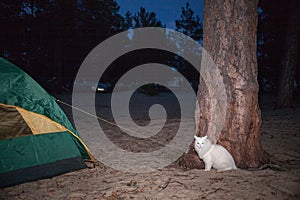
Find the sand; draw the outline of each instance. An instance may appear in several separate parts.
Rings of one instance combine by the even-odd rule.
[[[119,171],[106,166],[99,162],[93,163],[88,163],[89,168],[68,173],[48,179],[41,180],[22,184],[16,186],[0,189],[0,199],[112,199],[110,200],[119,199],[300,199],[300,107],[298,103],[294,109],[276,110],[272,110],[273,99],[266,95],[261,102],[263,124],[262,127],[262,144],[264,148],[270,155],[271,163],[262,167],[263,169],[234,170],[223,172],[218,172],[214,170],[207,172],[198,169],[186,170],[177,167],[173,165],[153,172],[145,173],[131,173]],[[150,148],[148,144],[135,146],[128,138],[124,136],[115,141],[121,147],[130,149],[133,151],[141,151],[145,148]],[[177,126],[177,121],[174,117],[169,123],[165,130],[168,135],[172,135]],[[111,125],[102,125],[113,135],[120,135],[119,131],[114,129]],[[99,104],[98,107],[105,113],[109,109],[107,105]],[[65,101],[70,101],[69,95],[59,96],[59,98]],[[71,119],[70,109],[63,107],[67,114]],[[106,98],[105,94],[99,94],[97,98],[101,99]],[[141,124],[146,120],[142,117],[138,119]],[[162,140],[167,142],[167,137]]]

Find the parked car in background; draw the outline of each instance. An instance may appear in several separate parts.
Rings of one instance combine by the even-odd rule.
[[[93,87],[92,89],[98,93],[107,93],[112,92],[112,87],[110,83],[98,83],[96,88]]]

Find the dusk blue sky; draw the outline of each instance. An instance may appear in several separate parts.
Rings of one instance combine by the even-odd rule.
[[[200,16],[201,21],[203,21],[203,11],[204,5],[203,0],[116,0],[120,7],[120,14],[124,15],[127,11],[130,11],[130,13],[134,14],[138,12],[141,6],[144,7],[147,11],[156,13],[158,19],[169,28],[171,29],[175,29],[175,20],[180,18],[181,11],[181,7],[185,7],[185,4],[188,2],[193,10],[195,14]]]

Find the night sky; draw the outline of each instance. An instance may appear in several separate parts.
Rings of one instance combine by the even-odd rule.
[[[158,19],[169,28],[171,29],[175,29],[175,20],[180,18],[181,11],[181,7],[185,7],[185,4],[188,2],[193,10],[195,14],[200,16],[200,20],[203,21],[203,16],[204,0],[116,0],[120,7],[120,12],[124,17],[124,14],[128,11],[130,11],[130,13],[134,14],[138,12],[141,6],[145,8],[149,12],[155,12],[157,16]]]

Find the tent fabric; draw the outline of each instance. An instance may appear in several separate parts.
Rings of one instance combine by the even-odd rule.
[[[47,163],[74,157],[80,156],[80,153],[75,143],[70,139],[71,135],[67,132],[58,132],[42,135],[31,135],[22,137],[12,138],[5,140],[0,140],[0,150],[1,164],[0,173],[11,171],[11,169],[15,170],[24,168],[31,167],[33,163],[36,165],[46,164]]]
[[[0,57],[0,187],[21,183],[30,180],[36,180],[40,178],[51,177],[51,171],[52,175],[59,174],[69,170],[80,168],[84,167],[83,159],[94,160],[89,150],[80,138],[76,130],[56,102],[55,98],[48,94],[42,87],[23,71],[13,64]],[[49,166],[60,166],[55,169],[48,169],[48,173],[42,174],[35,176],[29,176],[26,172],[33,172],[32,168],[44,170]],[[80,157],[83,162],[77,162]],[[69,163],[78,164],[78,166],[74,166]],[[6,181],[7,177],[12,178]]]
[[[28,75],[23,71],[13,64],[2,58],[0,58],[0,103],[4,104],[9,105],[17,106],[29,111],[43,115],[49,118],[65,127],[72,132],[78,135],[77,131],[76,131],[67,117],[56,102],[54,97],[50,95],[35,81]],[[92,157],[87,149],[84,148],[84,145],[75,138],[74,137],[74,142],[76,142],[80,148],[80,152],[85,159],[92,159]]]
[[[0,188],[3,187],[13,186],[14,185],[37,180],[46,178],[50,178],[54,176],[62,174],[67,172],[81,169],[86,167],[86,166],[81,157],[73,157],[75,158],[70,158],[49,163],[40,165],[16,170],[5,173],[0,175]],[[22,177],[21,179],[19,178]]]
[[[18,107],[15,107],[26,122],[30,128],[33,134],[40,134],[53,132],[57,132],[66,131],[67,129],[61,125],[44,116],[44,115],[37,114],[33,112],[28,111]]]
[[[33,133],[31,131],[30,129],[20,114],[15,108],[11,107],[1,106],[1,103],[0,106],[0,140],[17,137],[25,135],[29,135]]]
[[[39,134],[55,132],[60,132],[67,131],[67,129],[61,125],[42,115],[32,112],[26,110],[19,107],[0,104],[0,114],[1,118],[0,123],[0,136],[4,135],[4,139],[11,138],[24,135],[33,134]]]

